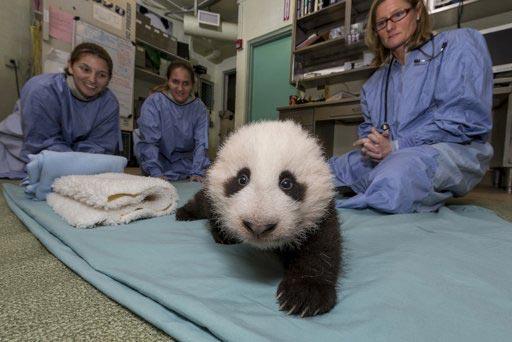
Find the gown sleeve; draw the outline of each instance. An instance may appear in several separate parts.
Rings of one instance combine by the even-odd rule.
[[[364,87],[363,87],[361,91],[361,99],[360,103],[364,121],[358,126],[358,135],[360,139],[363,138],[367,137],[370,133],[371,129],[373,126],[368,109],[366,94]]]
[[[44,150],[50,150],[59,152],[72,151],[71,146],[64,140],[61,127],[61,107],[53,94],[51,94],[45,89],[36,85],[30,85],[22,90],[21,99],[22,126],[24,138],[24,151],[28,154],[36,154]]]
[[[457,38],[448,43],[437,81],[437,86],[434,106],[428,114],[432,116],[432,121],[420,129],[409,132],[398,139],[399,148],[414,146],[435,144],[440,142],[461,143],[468,143],[475,140],[486,141],[492,127],[492,121],[491,117],[493,82],[492,65],[485,41],[481,34],[474,30],[459,30]]]
[[[161,137],[162,131],[159,111],[153,98],[149,97],[143,104],[141,110],[141,115],[138,121],[140,136],[140,140],[137,145],[140,156],[140,163],[143,170],[151,176],[156,177],[162,176],[163,174],[162,166],[158,159],[159,153],[159,146],[161,142]]]
[[[209,122],[207,110],[203,104],[202,109],[202,113],[198,121],[194,127],[194,140],[195,144],[193,154],[193,162],[192,166],[191,175],[204,176],[204,171],[205,165],[209,165],[209,159],[207,155],[208,143],[208,136]]]

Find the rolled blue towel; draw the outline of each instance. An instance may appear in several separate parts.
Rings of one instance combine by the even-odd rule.
[[[25,188],[25,192],[29,197],[40,200],[46,200],[47,194],[51,192],[51,188],[54,180],[62,176],[73,175],[90,175],[111,172],[123,173],[127,163],[127,159],[120,156],[79,152],[57,152],[45,150],[36,155],[29,155],[29,161],[26,166],[27,176],[22,183]]]

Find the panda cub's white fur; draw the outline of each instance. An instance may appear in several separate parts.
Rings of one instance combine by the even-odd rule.
[[[243,242],[262,249],[273,249],[283,262],[284,276],[277,289],[276,295],[280,310],[303,317],[326,313],[336,305],[338,276],[342,267],[342,239],[336,210],[334,206],[334,190],[331,173],[316,140],[298,125],[290,121],[271,121],[250,124],[241,128],[228,138],[206,176],[204,188],[176,212],[176,219],[183,220],[208,219],[211,235],[217,243],[230,244]]]
[[[291,121],[278,122],[268,121],[247,125],[241,128],[226,141],[219,153],[215,162],[208,172],[206,185],[207,193],[211,198],[213,209],[225,230],[226,234],[260,248],[273,248],[299,242],[309,230],[315,229],[319,219],[324,215],[334,194],[334,190],[331,173],[316,139],[309,135],[297,124]],[[298,201],[285,194],[279,187],[279,175],[284,170],[288,170],[295,176],[298,182],[306,186],[305,196],[302,201]],[[226,196],[224,185],[229,178],[236,177],[238,171],[245,167],[251,171],[250,180],[244,189],[229,197]],[[276,228],[267,236],[257,239],[244,227],[243,220],[263,224],[277,222]]]

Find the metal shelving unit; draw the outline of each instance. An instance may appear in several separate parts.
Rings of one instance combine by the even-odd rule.
[[[317,28],[332,25],[332,23],[345,19],[347,1],[349,4],[351,0],[341,0],[341,1],[326,7],[318,11],[308,14],[296,19],[296,25],[300,27],[304,31],[308,32],[312,30],[316,30]]]
[[[297,13],[294,14],[292,45],[292,59],[291,84],[298,84],[302,88],[307,88],[368,78],[376,68],[366,66],[361,68],[311,77],[304,77],[305,74],[309,74],[317,70],[332,68],[337,65],[341,66],[346,58],[355,56],[359,53],[363,53],[366,48],[362,40],[355,44],[346,44],[345,40],[341,37],[319,42],[299,49],[294,48],[312,34],[318,32],[326,32],[335,27],[345,26],[345,33],[355,19],[364,17],[369,9],[369,1],[359,0],[342,0],[317,11],[297,18]],[[462,24],[481,18],[512,11],[512,0],[464,0]],[[453,28],[457,23],[459,3],[455,3],[436,8],[433,0],[428,0],[427,6],[431,15],[434,29]]]
[[[135,77],[146,81],[152,83],[164,83],[168,80],[166,78],[162,76],[147,69],[135,66]]]
[[[512,0],[464,0],[463,9],[463,23],[478,19],[484,17],[486,17],[502,13],[512,10]],[[429,1],[429,11],[432,17],[434,29],[446,28],[455,26],[457,24],[457,20],[459,3],[450,4],[439,8],[434,8],[433,1]]]
[[[310,88],[320,86],[330,85],[338,83],[347,82],[364,79],[368,79],[373,73],[377,68],[368,66],[366,67],[358,68],[340,72],[330,73],[330,74],[311,77],[305,78],[300,79],[299,84],[304,88]]]
[[[291,84],[298,84],[301,88],[342,82],[355,77],[364,77],[368,75],[368,68],[363,68],[305,78],[304,75],[330,68],[343,66],[347,62],[362,56],[363,52],[366,48],[362,38],[354,43],[348,43],[346,38],[342,36],[317,42],[305,47],[295,48],[313,34],[326,36],[332,28],[342,27],[345,32],[349,32],[352,23],[368,10],[369,6],[368,1],[358,0],[341,0],[314,12],[298,17],[294,12],[292,43],[292,61]]]
[[[165,54],[170,57],[171,60],[179,60],[187,62],[189,61],[173,53],[155,45],[148,42],[142,39],[137,37],[136,39],[136,43],[139,44],[145,45]]]

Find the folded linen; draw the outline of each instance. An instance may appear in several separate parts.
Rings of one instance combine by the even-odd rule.
[[[119,156],[78,152],[57,152],[46,150],[36,155],[29,155],[30,162],[26,165],[27,176],[22,183],[25,187],[25,192],[29,197],[41,200],[45,200],[48,193],[51,193],[51,186],[56,178],[69,175],[88,175],[99,174],[109,172],[116,172],[120,173],[124,172],[127,162],[126,158]]]
[[[172,213],[176,208],[178,197],[175,187],[163,179],[116,173],[106,173],[95,175],[79,175],[65,176],[56,180],[53,185],[53,193],[48,194],[47,201],[54,211],[66,220],[69,224],[78,228],[90,228],[100,225],[111,225],[124,224],[137,219],[160,216]]]

